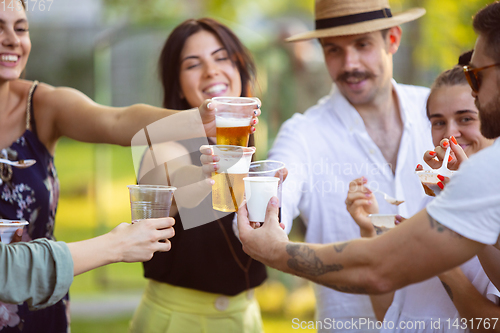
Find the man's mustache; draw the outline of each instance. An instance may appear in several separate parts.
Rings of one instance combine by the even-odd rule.
[[[344,72],[338,76],[337,75],[337,80],[340,81],[346,81],[352,78],[355,79],[359,79],[363,80],[375,77],[376,76],[369,72],[352,71],[354,72]]]

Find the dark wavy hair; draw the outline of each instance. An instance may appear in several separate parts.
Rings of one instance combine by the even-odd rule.
[[[476,32],[486,38],[486,51],[490,57],[494,59],[496,62],[500,62],[500,1],[495,1],[482,9],[473,17],[473,27]]]
[[[163,107],[178,110],[183,110],[193,108],[188,103],[185,98],[181,98],[180,77],[180,55],[187,39],[192,35],[202,30],[208,31],[217,37],[227,51],[229,57],[240,73],[242,91],[241,96],[247,97],[251,95],[251,86],[255,79],[255,65],[249,52],[234,33],[226,26],[213,19],[208,18],[190,19],[183,22],[174,29],[166,40],[159,59],[159,76],[164,90]]]

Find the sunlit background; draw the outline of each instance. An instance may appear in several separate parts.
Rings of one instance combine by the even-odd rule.
[[[51,2],[30,0],[28,9],[33,47],[26,74],[26,79],[35,79],[49,84],[76,88],[100,103],[116,106],[144,103],[161,106],[161,87],[156,75],[159,52],[171,29],[187,18],[212,17],[231,27],[252,53],[257,64],[258,81],[254,88],[254,94],[262,99],[263,111],[256,135],[257,158],[264,159],[282,122],[296,112],[302,112],[331,90],[331,82],[323,64],[323,58],[317,41],[286,44],[282,39],[313,28],[314,0],[55,0]],[[61,198],[56,220],[56,238],[65,241],[74,241],[102,234],[121,222],[130,220],[127,185],[136,182],[129,148],[79,143],[68,139],[61,139],[56,152],[56,164],[61,182]],[[403,42],[395,58],[394,76],[397,82],[428,86],[439,72],[456,64],[459,54],[474,47],[475,35],[471,27],[472,15],[490,1],[482,0],[395,0],[390,1],[393,13],[416,6],[426,8],[427,14],[419,20],[403,25]],[[71,289],[72,309],[72,332],[126,332],[131,314],[138,303],[144,284],[141,264],[115,264],[76,277]],[[270,270],[270,279],[256,292],[263,312],[266,333],[293,332],[291,319],[312,320],[314,313],[314,297],[310,284],[301,279]],[[298,221],[292,231],[290,238],[301,241],[305,227]]]

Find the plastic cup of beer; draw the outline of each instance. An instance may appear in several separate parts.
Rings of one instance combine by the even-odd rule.
[[[167,217],[169,216],[173,195],[176,188],[171,186],[155,185],[127,185],[130,194],[131,214],[132,222],[142,219]]]
[[[0,219],[0,236],[1,242],[5,244],[9,244],[11,242],[16,230],[20,228],[22,228],[26,225],[28,225],[27,221],[14,220]]]
[[[244,177],[245,189],[245,195],[249,217],[249,221],[254,222],[264,222],[268,203],[273,196],[277,196],[278,188],[279,178],[275,177]]]
[[[279,220],[281,221],[282,194],[283,172],[285,164],[281,162],[272,160],[264,160],[262,161],[256,161],[251,163],[250,166],[248,176],[251,177],[274,177],[278,179],[277,196],[279,200]],[[256,220],[251,222],[257,222]]]
[[[244,185],[243,178],[247,177],[252,156],[255,151],[255,147],[248,147],[224,145],[211,145],[214,155],[220,156],[219,169],[213,173],[213,179],[215,183],[212,188],[212,201],[213,209],[225,212],[236,212],[244,199]]]
[[[215,113],[216,121],[216,140],[217,145],[222,145],[247,146],[249,138],[252,118],[254,114],[254,110],[259,108],[259,99],[248,97],[215,97],[210,100],[212,100],[216,109]]]

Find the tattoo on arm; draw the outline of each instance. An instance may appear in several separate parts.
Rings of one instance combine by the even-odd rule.
[[[432,229],[436,229],[437,232],[442,233],[446,232],[450,234],[452,237],[459,238],[464,238],[459,234],[446,227],[440,223],[431,216],[428,214],[430,225]]]
[[[315,251],[310,248],[306,245],[292,244],[287,244],[286,249],[287,253],[290,255],[291,259],[289,259],[287,263],[290,268],[298,272],[311,276],[319,276],[325,274],[329,272],[339,271],[343,269],[343,266],[340,264],[335,264],[327,265],[322,262],[322,260],[317,257]]]
[[[287,253],[292,257],[288,261],[288,266],[298,272],[304,273],[306,275],[317,276],[331,272],[343,270],[342,264],[336,264],[326,265],[316,256],[315,251],[311,249],[306,245],[292,244],[288,244],[286,247]],[[341,286],[321,282],[319,282],[325,286],[341,292],[360,294],[366,294],[368,293],[366,289],[362,287],[350,286]],[[345,242],[333,246],[337,253],[341,253],[350,242]]]
[[[374,226],[375,230],[377,235],[380,235],[390,230],[389,228],[384,227]]]
[[[447,293],[452,301],[453,301],[453,295],[451,287],[447,284],[445,282],[441,281],[442,284]]]
[[[338,244],[334,244],[334,249],[335,249],[337,253],[341,253],[344,249],[349,243],[350,242],[343,242],[345,243]]]

